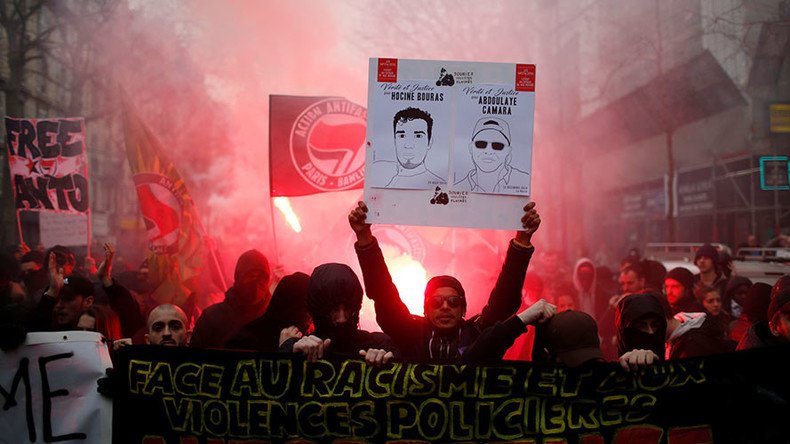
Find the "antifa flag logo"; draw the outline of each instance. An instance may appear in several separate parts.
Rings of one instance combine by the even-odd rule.
[[[182,206],[177,195],[171,179],[161,175],[152,173],[136,174],[134,180],[141,210],[149,239],[151,250],[158,254],[175,254],[178,250],[178,242],[181,224]]]
[[[381,225],[375,224],[371,227],[374,235],[383,249],[387,249],[394,252],[395,257],[407,255],[416,261],[421,262],[425,261],[427,254],[427,247],[423,239],[418,232],[411,227],[403,225]],[[354,236],[349,236],[346,240],[346,251],[353,251],[356,240]]]
[[[386,226],[374,225],[373,230],[374,234],[381,244],[396,248],[400,255],[407,254],[415,260],[421,262],[425,260],[426,252],[426,247],[421,237],[414,230],[407,226],[397,225],[399,226]]]
[[[359,185],[364,177],[364,148],[366,133],[366,109],[344,99],[337,98],[320,101],[302,112],[293,125],[290,136],[291,158],[303,179],[316,188],[325,191],[333,191],[349,189]]]

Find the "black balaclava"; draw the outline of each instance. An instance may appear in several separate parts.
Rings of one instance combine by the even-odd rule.
[[[648,292],[629,295],[623,298],[618,305],[615,316],[617,330],[618,356],[635,349],[643,349],[652,350],[662,360],[665,356],[665,348],[667,324],[666,315],[666,309],[657,295]],[[659,327],[655,333],[651,334],[643,332],[634,326],[637,320],[652,318],[659,320]]]
[[[234,288],[237,300],[245,304],[269,303],[270,295],[267,288],[264,292],[258,287],[262,285],[268,286],[270,275],[270,269],[268,261],[264,255],[257,250],[248,250],[239,257],[234,273]],[[259,279],[250,280],[255,276]]]
[[[358,328],[359,320],[359,313],[362,303],[363,290],[358,278],[351,268],[344,264],[328,263],[316,267],[311,275],[306,299],[307,309],[311,316],[315,325],[315,335],[323,339],[329,338],[333,340],[333,347],[337,348],[350,339]],[[341,326],[333,326],[330,312],[341,303],[351,312],[347,323]]]
[[[307,312],[306,301],[305,302],[310,277],[304,273],[298,272],[293,274],[285,276],[280,280],[272,295],[271,301],[264,316],[278,332],[283,329],[292,325],[297,327],[303,334],[307,334],[311,321],[310,314]]]

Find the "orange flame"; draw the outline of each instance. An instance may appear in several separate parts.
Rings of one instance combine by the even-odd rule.
[[[298,217],[294,211],[287,197],[275,197],[273,201],[276,208],[282,213],[290,227],[292,228],[294,232],[299,233],[302,231],[302,228]]]

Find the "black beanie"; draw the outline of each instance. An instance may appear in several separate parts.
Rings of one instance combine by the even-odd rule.
[[[681,267],[677,267],[669,271],[666,276],[666,279],[672,279],[682,284],[685,290],[689,291],[693,290],[693,283],[694,277],[692,272],[685,268]]]
[[[719,255],[718,250],[713,246],[709,244],[705,244],[705,245],[699,248],[696,252],[694,262],[696,263],[699,258],[704,256],[711,258],[714,262],[718,262]]]
[[[461,297],[464,310],[466,309],[466,303],[465,292],[460,282],[454,277],[446,275],[442,275],[431,278],[426,285],[424,296],[424,309],[427,314],[427,305],[428,300],[438,288],[449,287],[457,291],[459,296]]]

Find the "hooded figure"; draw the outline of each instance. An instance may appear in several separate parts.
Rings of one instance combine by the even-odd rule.
[[[662,360],[665,356],[665,344],[667,328],[667,320],[664,306],[657,295],[649,292],[634,294],[621,300],[616,309],[615,318],[617,336],[618,356],[622,356],[626,352],[637,349],[651,350]]]
[[[598,283],[597,270],[593,262],[587,258],[581,258],[575,263],[573,274],[573,285],[577,293],[576,299],[579,304],[579,311],[582,311],[596,318],[602,317],[608,305],[608,294],[600,289]]]
[[[790,273],[780,277],[771,290],[769,302],[765,320],[754,323],[749,329],[738,344],[737,349],[740,350],[765,347],[787,343],[790,339],[790,336],[783,321],[790,313]]]
[[[387,335],[379,332],[369,332],[358,329],[363,292],[360,282],[353,270],[345,264],[329,263],[316,267],[310,277],[305,301],[308,312],[312,318],[315,328],[313,335],[324,340],[332,340],[324,356],[329,358],[346,359],[358,359],[360,350],[379,349],[395,352],[395,348]],[[299,338],[290,338],[282,344],[279,351],[292,352]]]
[[[746,301],[747,295],[749,290],[752,286],[752,281],[744,276],[734,275],[729,278],[726,286],[725,291],[721,296],[722,302],[722,306],[727,308],[731,313],[733,318],[737,318],[741,315],[743,307]]]
[[[742,310],[740,316],[730,324],[730,338],[739,343],[750,327],[756,323],[762,322],[767,324],[767,313],[770,302],[771,286],[765,283],[757,282],[750,287],[745,298],[742,302]]]
[[[643,267],[645,271],[645,284],[647,288],[657,292],[660,292],[663,286],[667,274],[667,270],[661,262],[653,260],[645,260],[643,263]]]
[[[753,323],[768,320],[768,310],[771,299],[771,286],[765,283],[758,282],[752,285],[747,294],[746,300],[744,301],[742,315],[745,315],[746,318]]]
[[[277,352],[280,345],[280,335],[283,329],[293,326],[297,328],[302,336],[309,333],[312,321],[306,306],[306,298],[310,277],[304,273],[298,272],[282,278],[273,292],[270,304],[263,315],[244,326],[239,332],[227,342],[226,347],[267,352]]]
[[[308,311],[313,318],[316,335],[323,338],[331,338],[336,343],[350,338],[357,330],[359,323],[359,313],[362,305],[363,289],[355,273],[345,264],[330,263],[321,265],[315,268],[310,278],[306,302]],[[345,306],[349,314],[348,319],[341,323],[333,322],[331,315],[331,310],[341,305]]]
[[[234,284],[226,293],[225,300],[210,306],[205,310],[197,321],[193,330],[190,346],[200,348],[222,348],[230,338],[237,334],[241,328],[264,313],[271,299],[269,288],[270,270],[268,261],[262,253],[256,250],[249,250],[241,255],[237,262],[234,274]]]

